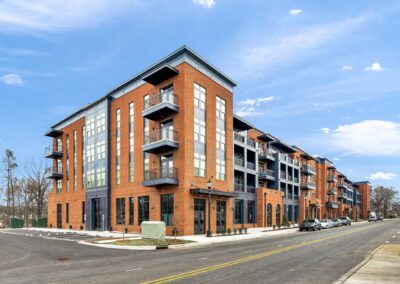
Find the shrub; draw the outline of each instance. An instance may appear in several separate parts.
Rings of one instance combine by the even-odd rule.
[[[244,231],[244,233],[247,234],[247,228],[245,226]]]
[[[274,223],[273,228],[274,231],[276,229],[276,225]]]
[[[227,234],[230,235],[231,235],[232,231],[231,232],[231,228],[228,228],[227,230]]]
[[[234,235],[238,234],[237,233],[237,229],[235,227],[234,229]]]

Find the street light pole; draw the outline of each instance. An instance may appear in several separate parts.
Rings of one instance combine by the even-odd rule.
[[[210,178],[207,183],[208,187],[208,229],[206,235],[206,237],[212,237],[211,226],[211,193],[212,183]]]

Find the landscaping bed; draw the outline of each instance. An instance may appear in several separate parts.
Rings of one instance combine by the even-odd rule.
[[[170,245],[177,245],[189,243],[193,243],[193,241],[178,239],[167,239],[163,240],[147,239],[136,239],[132,240],[120,240],[109,244],[115,245],[128,246],[154,246],[158,248],[166,248]]]

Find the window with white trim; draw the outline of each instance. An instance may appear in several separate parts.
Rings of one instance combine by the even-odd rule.
[[[196,176],[200,176],[204,177],[206,173],[206,156],[202,154],[194,153],[194,175]]]
[[[207,109],[206,108],[206,89],[203,87],[195,83],[194,86],[194,106],[203,110]]]

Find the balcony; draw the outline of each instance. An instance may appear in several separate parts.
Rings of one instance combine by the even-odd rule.
[[[301,166],[301,171],[303,174],[310,175],[316,175],[316,168],[311,166],[312,165],[306,164]]]
[[[143,186],[148,187],[152,187],[171,186],[175,186],[179,184],[178,177],[178,169],[173,167],[160,167],[162,168],[157,168],[150,170],[144,172],[144,180],[142,183]]]
[[[46,178],[51,179],[57,180],[58,179],[62,179],[63,177],[63,173],[61,168],[52,167],[45,173]]]
[[[337,194],[335,190],[330,189],[327,191],[327,195],[336,195]]]
[[[255,141],[251,139],[247,139],[247,145],[252,148],[256,148],[256,142]]]
[[[45,152],[45,158],[57,159],[62,157],[63,155],[62,150],[62,146],[52,147],[54,146],[48,146],[50,147],[46,147]]]
[[[234,191],[244,192],[244,184],[242,183],[234,183]]]
[[[164,128],[156,130],[145,133],[144,138],[144,144],[142,147],[142,151],[144,152],[156,154],[171,150],[175,150],[179,147],[178,138],[177,132],[169,128]]]
[[[234,158],[234,163],[235,165],[240,167],[244,167],[244,158],[241,156],[235,155]]]
[[[247,192],[250,193],[255,193],[256,188],[254,187],[256,186],[251,185],[247,185]]]
[[[294,195],[294,200],[299,200],[299,195]]]
[[[268,179],[271,180],[275,180],[275,175],[274,171],[270,170],[266,170],[268,171],[260,171],[259,176],[260,179],[264,180]]]
[[[178,112],[179,110],[178,103],[178,99],[176,95],[172,92],[162,92],[160,93],[151,95],[148,101],[146,101],[144,105],[144,109],[142,112],[142,116],[149,119],[154,120],[158,120],[163,117],[165,117]]]
[[[287,176],[285,172],[281,171],[280,174],[280,179],[286,180]]]
[[[293,199],[293,195],[294,194],[288,193],[286,198],[289,199]]]
[[[331,183],[332,182],[336,182],[337,180],[336,176],[330,175],[327,177],[327,182]]]
[[[336,202],[329,201],[331,202],[326,202],[326,208],[329,209],[335,209],[339,208],[339,204]]]
[[[316,183],[311,181],[304,181],[306,182],[302,182],[301,185],[301,189],[306,190],[315,190],[316,188]]]
[[[248,161],[247,164],[247,168],[251,170],[255,170],[256,168],[255,163],[251,162]]]
[[[239,142],[241,143],[245,143],[245,136],[242,135],[236,132],[234,132],[234,140]]]
[[[338,199],[347,199],[347,194],[345,193],[339,192],[337,196]]]

